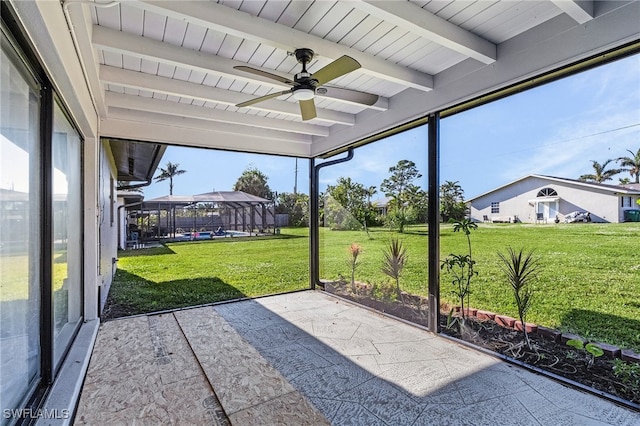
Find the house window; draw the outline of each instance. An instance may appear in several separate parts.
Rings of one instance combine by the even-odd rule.
[[[622,196],[621,199],[621,207],[632,207],[632,197],[630,196]]]
[[[499,204],[501,203],[497,202],[492,202],[491,205],[491,213],[494,214],[498,214],[500,213]]]
[[[549,187],[541,189],[537,194],[537,197],[543,197],[556,196],[558,195],[556,191],[552,188],[547,188]]]

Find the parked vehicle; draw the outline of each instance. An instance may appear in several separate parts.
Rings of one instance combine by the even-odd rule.
[[[564,222],[567,223],[587,222],[591,222],[591,217],[589,212],[583,211],[575,211],[565,215]]]

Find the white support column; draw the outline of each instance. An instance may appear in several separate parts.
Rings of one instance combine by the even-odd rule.
[[[99,211],[97,198],[99,193],[97,172],[99,169],[99,141],[94,138],[87,138],[84,142],[84,252],[84,314],[85,320],[91,320],[98,317],[98,288],[101,283],[101,279],[98,269],[98,258],[99,254],[98,247],[98,217]]]

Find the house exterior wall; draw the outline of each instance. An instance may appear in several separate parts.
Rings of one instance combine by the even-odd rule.
[[[591,187],[587,188],[576,184],[545,179],[540,177],[531,176],[496,190],[472,200],[470,204],[470,214],[472,220],[482,222],[485,215],[492,221],[514,221],[515,216],[520,222],[531,223],[536,222],[536,206],[532,200],[538,199],[537,194],[542,188],[553,188],[557,193],[559,198],[556,205],[559,218],[562,222],[565,215],[577,210],[583,210],[591,213],[592,221],[617,223],[623,221],[623,214],[620,208],[620,197],[612,192]],[[545,213],[544,220],[552,223],[556,215]],[[499,213],[492,213],[492,202],[499,202]]]
[[[99,313],[104,307],[117,265],[118,231],[117,202],[115,188],[117,181],[116,167],[108,143],[102,142],[99,145],[99,168],[98,178],[99,182],[98,201],[98,221],[99,243],[98,248],[99,254],[98,258],[99,264]]]

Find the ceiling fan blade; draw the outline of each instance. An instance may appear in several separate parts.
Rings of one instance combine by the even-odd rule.
[[[290,85],[294,85],[294,81],[288,78],[265,71],[254,68],[247,66],[234,66],[234,69],[241,71],[268,78],[286,84]]]
[[[313,73],[312,78],[318,81],[318,85],[322,85],[330,81],[360,68],[362,66],[354,59],[346,55],[341,57],[317,71],[318,72]]]
[[[369,106],[374,105],[378,101],[379,97],[378,95],[342,88],[324,86],[316,90],[316,95],[319,96],[332,98]]]
[[[266,100],[271,99],[287,94],[291,94],[293,90],[294,89],[289,89],[291,90],[287,90],[270,94],[249,100],[235,105],[237,107],[244,107],[252,105]]]
[[[302,120],[305,121],[315,118],[317,115],[314,100],[310,99],[311,100],[303,100],[299,101],[300,108],[301,112]]]

